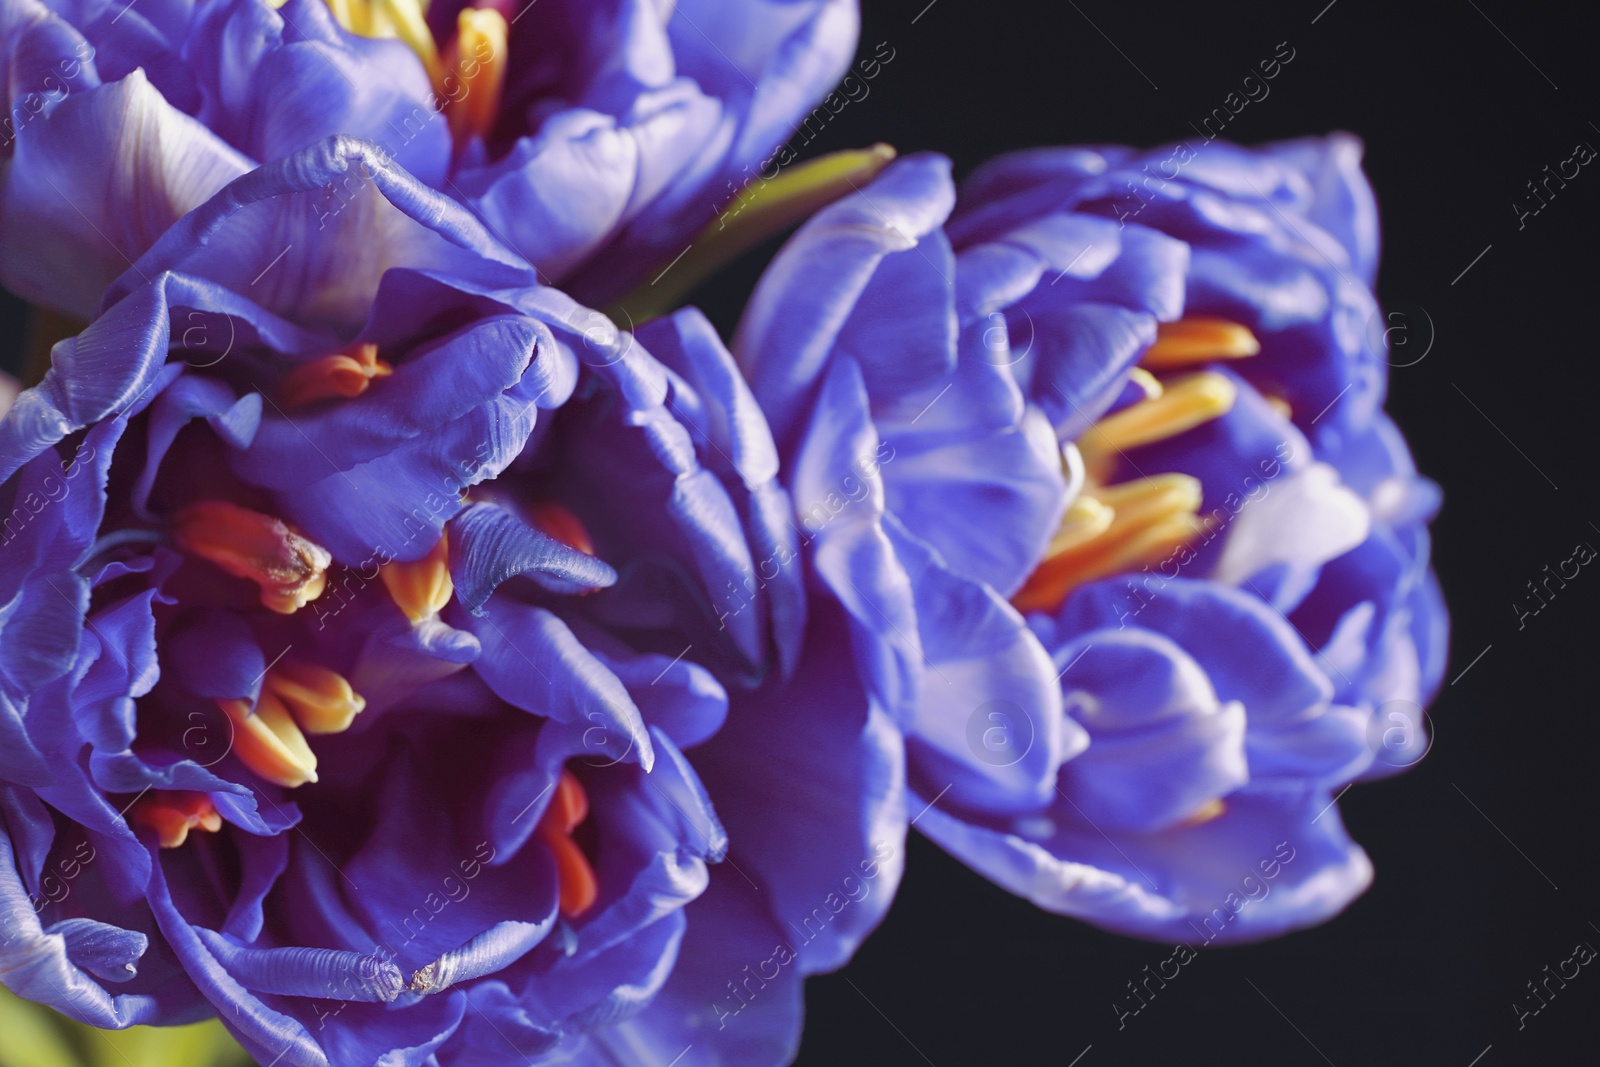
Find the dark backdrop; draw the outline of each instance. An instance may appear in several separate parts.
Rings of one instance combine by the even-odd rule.
[[[1385,228],[1379,297],[1405,312],[1406,337],[1421,361],[1393,371],[1390,403],[1426,473],[1444,485],[1446,505],[1435,527],[1435,559],[1453,614],[1452,660],[1432,715],[1437,743],[1410,774],[1348,791],[1340,810],[1378,868],[1375,886],[1331,924],[1258,946],[1207,949],[1119,1031],[1114,1001],[1171,947],[1112,937],[1070,920],[1046,915],[992,887],[919,838],[910,845],[907,882],[889,919],[845,971],[810,981],[803,1064],[1004,1064],[1096,1067],[1112,1063],[1435,1064],[1591,1062],[1600,977],[1586,970],[1520,1026],[1513,1005],[1534,1006],[1526,988],[1588,941],[1600,947],[1600,884],[1591,861],[1596,709],[1592,683],[1600,577],[1584,572],[1520,628],[1513,603],[1584,540],[1600,546],[1600,511],[1592,500],[1597,373],[1595,232],[1600,215],[1600,166],[1589,166],[1520,229],[1513,203],[1582,141],[1600,148],[1592,15],[1586,4],[1445,0],[1404,10],[1374,0],[1158,5],[1090,0],[1054,4],[964,0],[865,0],[862,56],[887,40],[895,58],[813,143],[806,154],[886,140],[902,149],[948,152],[960,176],[997,151],[1061,142],[1159,143],[1181,138],[1285,40],[1296,57],[1226,131],[1245,143],[1344,129],[1363,136]],[[770,247],[748,256],[696,296],[727,329]],[[4,298],[8,358],[19,348],[21,307]]]

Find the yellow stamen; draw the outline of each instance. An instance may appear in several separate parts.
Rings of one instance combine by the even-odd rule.
[[[1199,534],[1206,524],[1196,516],[1203,496],[1200,481],[1183,474],[1168,474],[1093,491],[1100,506],[1111,513],[1108,521],[1096,515],[1094,525],[1103,524],[1096,535],[1067,537],[1067,547],[1047,555],[1012,601],[1020,611],[1055,610],[1072,590],[1092,580],[1160,561]]]
[[[1257,355],[1260,350],[1259,342],[1250,330],[1239,324],[1223,319],[1203,317],[1189,317],[1176,322],[1159,324],[1157,339],[1146,352],[1141,361],[1144,367],[1157,370],[1167,370],[1215,360],[1242,358]]]
[[[426,22],[427,0],[327,0],[327,4],[336,21],[351,33],[373,38],[397,38],[410,47],[422,62],[437,93],[442,82],[441,66],[435,42]],[[276,7],[281,6],[284,0],[268,0]]]
[[[315,756],[301,731],[282,702],[269,691],[263,690],[253,714],[248,700],[242,698],[216,701],[234,725],[233,751],[247,767],[268,781],[290,788],[317,781]]]
[[[1217,372],[1202,372],[1167,383],[1158,398],[1137,403],[1102,419],[1077,443],[1091,469],[1113,452],[1120,452],[1166,439],[1203,424],[1228,412],[1237,400],[1237,387],[1229,378]]]
[[[1228,809],[1224,800],[1219,797],[1215,797],[1203,803],[1176,825],[1186,828],[1202,825],[1219,817]]]
[[[181,847],[186,841],[190,831],[196,829],[214,833],[222,828],[222,819],[210,797],[206,793],[187,791],[161,791],[148,793],[137,801],[129,813],[129,821],[152,828],[156,831],[160,848],[171,849]]]
[[[230,574],[258,582],[262,605],[281,614],[291,614],[321,594],[325,585],[325,572],[333,559],[326,550],[293,531],[282,520],[221,500],[206,500],[183,509],[175,516],[175,539],[182,549],[210,562]]]
[[[440,91],[453,136],[457,144],[463,144],[474,136],[487,138],[496,123],[505,78],[509,27],[504,16],[493,8],[468,8],[459,13],[457,35],[446,51],[443,66],[445,76]]]
[[[324,357],[299,366],[284,378],[278,390],[283,406],[291,408],[334,397],[353,398],[362,394],[374,379],[387,377],[393,373],[391,365],[377,357],[377,346],[369,343],[355,344],[344,352]]]
[[[1286,420],[1292,420],[1293,414],[1290,404],[1282,398],[1276,395],[1266,394],[1264,398],[1272,408]]]
[[[395,602],[412,622],[416,623],[436,615],[449,601],[453,593],[453,582],[449,573],[447,538],[442,538],[428,554],[415,562],[391,562],[380,567],[380,577]]]
[[[1124,535],[1135,527],[1144,526],[1164,516],[1179,514],[1192,515],[1198,511],[1202,496],[1202,486],[1198,479],[1188,475],[1169,473],[1096,489],[1094,494],[1116,513],[1106,537],[1113,538]]]
[[[292,712],[299,725],[305,732],[313,734],[328,734],[344,732],[366,705],[365,699],[355,693],[347,680],[336,672],[317,665],[283,661],[266,672],[263,687]]]
[[[1129,372],[1129,381],[1139,386],[1144,393],[1147,400],[1156,400],[1162,395],[1164,388],[1159,380],[1151,373],[1142,367],[1134,367]]]
[[[1115,514],[1112,508],[1093,496],[1086,493],[1076,498],[1067,510],[1061,526],[1047,548],[1046,559],[1060,553],[1070,551],[1099,537],[1110,527]]]

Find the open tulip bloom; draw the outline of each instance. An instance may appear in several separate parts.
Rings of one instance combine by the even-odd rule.
[[[82,319],[0,421],[0,974],[10,991],[93,1027],[174,1026],[215,1018],[263,1065],[670,1064],[784,1065],[797,1053],[804,977],[842,966],[885,914],[901,877],[909,823],[981,874],[1042,908],[1135,937],[1205,943],[1262,938],[1330,919],[1370,884],[1373,864],[1342,827],[1334,797],[1350,783],[1409,766],[1427,749],[1420,713],[1440,682],[1446,621],[1426,531],[1440,500],[1383,410],[1386,363],[1372,336],[1377,216],[1353,137],[1181,149],[1055,148],[1000,157],[957,188],[943,157],[876,154],[832,187],[777,181],[767,195],[813,213],[766,268],[730,340],[693,307],[650,308],[626,298],[700,237],[847,69],[858,17],[846,0],[521,5],[301,0],[0,1],[6,99],[0,274],[14,291]]]

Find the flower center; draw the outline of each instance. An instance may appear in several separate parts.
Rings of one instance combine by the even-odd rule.
[[[425,20],[427,0],[326,0],[335,19],[351,33],[373,38],[394,38],[402,41],[417,54],[430,78],[440,112],[445,115],[457,145],[464,145],[474,137],[487,139],[495,124],[505,79],[509,26],[503,13],[491,7],[468,7],[459,13],[455,35],[441,51]]]
[[[598,883],[592,867],[581,848],[572,838],[572,833],[587,817],[589,809],[587,796],[579,780],[569,771],[563,769],[551,801],[536,827],[535,834],[549,849],[556,865],[558,875],[560,912],[564,917],[573,918],[588,910],[598,897]]]
[[[260,696],[253,711],[247,698],[220,699],[216,701],[234,726],[232,750],[248,768],[263,778],[289,789],[317,781],[317,760],[304,734],[329,734],[345,731],[366,703],[340,674],[316,665],[284,661],[266,670]]]
[[[1237,388],[1228,377],[1213,371],[1201,371],[1163,382],[1150,373],[1150,369],[1168,369],[1257,354],[1260,344],[1246,327],[1220,319],[1195,318],[1161,326],[1158,337],[1129,379],[1143,389],[1145,398],[1102,418],[1076,443],[1086,469],[1086,484],[1067,512],[1042,561],[1012,600],[1019,611],[1054,611],[1074,589],[1090,581],[1158,562],[1208,529],[1208,521],[1197,516],[1204,496],[1199,479],[1175,472],[1108,485],[1115,457],[1125,451],[1173,437],[1228,413],[1237,399]]]

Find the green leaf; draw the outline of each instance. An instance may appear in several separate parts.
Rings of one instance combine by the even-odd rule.
[[[124,1030],[102,1030],[70,1020],[52,1009],[21,999],[0,987],[0,1067],[247,1067],[252,1061],[217,1019],[178,1027],[135,1026]]]

